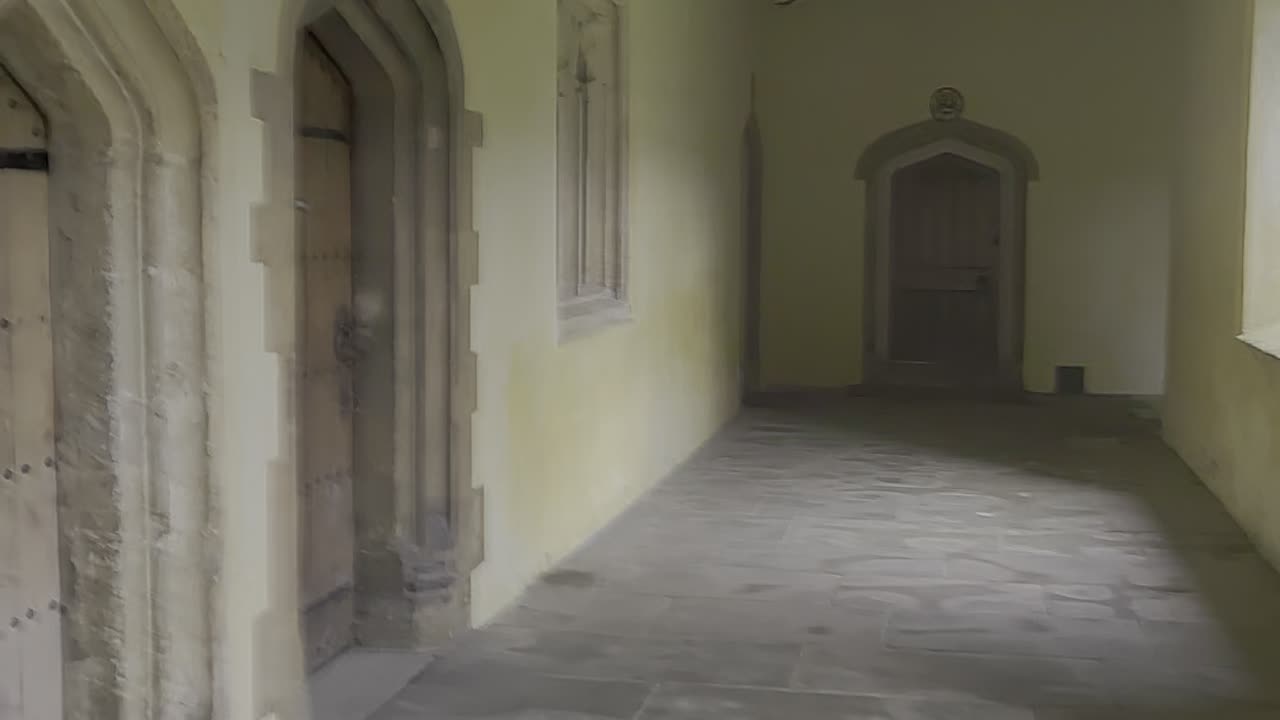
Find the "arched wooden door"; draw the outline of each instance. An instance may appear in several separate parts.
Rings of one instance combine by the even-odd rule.
[[[48,223],[48,159],[44,123],[40,113],[8,74],[0,67],[0,614],[0,718],[31,720],[62,720],[62,627],[56,469],[54,458],[54,403],[52,342],[50,316]]]
[[[351,89],[341,72],[312,35],[305,34],[298,75],[299,117],[297,148],[297,177],[302,283],[299,404],[299,490],[300,570],[307,663],[313,669],[353,643],[355,560],[355,540],[353,494],[353,368],[351,170]]]
[[[1001,212],[1001,178],[998,171],[957,154],[941,153],[900,169],[892,177],[890,225],[890,278],[889,359],[905,377],[926,382],[953,385],[992,385],[999,374],[999,300]]]

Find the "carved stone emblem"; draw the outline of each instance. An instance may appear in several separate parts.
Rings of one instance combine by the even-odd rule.
[[[933,118],[939,121],[946,121],[956,119],[964,113],[965,101],[960,91],[952,87],[943,87],[934,91],[930,103],[930,111]]]

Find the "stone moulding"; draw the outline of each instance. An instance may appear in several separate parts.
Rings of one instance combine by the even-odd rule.
[[[1000,236],[1008,239],[1000,243],[998,347],[998,381],[1001,387],[1012,390],[1022,389],[1022,354],[1024,331],[1026,204],[1028,182],[1039,179],[1039,165],[1029,147],[1008,133],[957,116],[944,120],[931,119],[891,131],[870,144],[856,163],[855,178],[865,181],[867,217],[865,232],[864,375],[871,384],[891,384],[895,382],[894,364],[890,356],[890,327],[892,320],[890,283],[891,247],[890,224],[892,175],[898,170],[942,153],[958,155],[999,172],[1001,179]]]
[[[204,718],[212,714],[211,579],[217,572],[217,553],[210,553],[212,495],[207,451],[203,239],[211,220],[203,211],[205,161],[211,142],[207,127],[214,106],[211,75],[168,0],[12,0],[0,4],[0,60],[46,115],[50,131],[50,218],[60,546],[64,606],[64,718]]]
[[[395,157],[417,159],[390,170],[396,195],[413,201],[395,204],[395,363],[397,394],[394,435],[394,490],[373,526],[389,529],[391,535],[378,540],[377,604],[360,621],[373,640],[420,647],[469,625],[470,574],[483,558],[483,492],[472,483],[472,419],[477,403],[476,356],[471,346],[472,290],[478,281],[478,236],[472,224],[472,155],[483,139],[481,116],[465,109],[461,53],[445,0],[338,0],[334,2],[290,0],[279,14],[277,72],[253,71],[252,114],[264,124],[265,200],[255,208],[252,235],[257,261],[264,264],[268,317],[265,349],[277,357],[283,382],[279,418],[281,445],[272,466],[271,516],[282,520],[272,528],[270,608],[258,618],[259,640],[255,653],[255,713],[294,718],[303,713],[299,648],[296,510],[296,384],[293,379],[300,283],[294,231],[293,66],[299,31],[314,22],[317,32],[332,19],[345,26],[392,90],[387,110],[396,116]],[[437,90],[448,94],[447,117],[424,99]],[[430,224],[439,214],[433,204],[441,201],[448,221],[442,229]],[[399,566],[392,588],[384,567]],[[423,327],[437,327],[441,336],[424,336]],[[443,68],[431,67],[432,57],[443,57]],[[362,79],[354,78],[358,96]]]

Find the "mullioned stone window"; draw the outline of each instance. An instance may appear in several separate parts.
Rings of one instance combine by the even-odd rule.
[[[618,0],[559,0],[558,98],[557,113],[558,151],[557,173],[558,293],[561,339],[566,339],[612,323],[628,319],[626,214],[627,180],[626,152],[627,122],[625,87],[625,6]]]

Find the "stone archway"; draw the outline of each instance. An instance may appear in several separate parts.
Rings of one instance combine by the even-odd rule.
[[[363,344],[353,379],[357,409],[353,421],[354,518],[358,560],[354,571],[355,643],[375,647],[423,647],[469,624],[469,575],[481,558],[481,494],[471,483],[470,425],[475,406],[475,358],[470,349],[470,288],[476,281],[476,235],[470,228],[470,155],[480,139],[479,117],[463,109],[460,53],[442,0],[376,0],[365,2],[288,3],[280,24],[280,74],[254,74],[253,112],[266,126],[270,168],[267,183],[269,203],[258,208],[254,231],[261,245],[293,248],[264,258],[272,314],[270,347],[278,352],[285,377],[296,378],[280,417],[286,445],[280,448],[279,482],[296,490],[283,496],[297,498],[305,438],[294,440],[301,386],[297,379],[303,313],[301,252],[296,243],[297,151],[294,97],[299,30],[311,32],[352,86],[351,175],[354,333]],[[299,617],[299,505],[283,502],[271,510],[281,521],[273,542],[278,584],[272,592],[272,623]],[[301,666],[294,643],[283,637],[260,661],[273,668]],[[285,677],[281,694],[263,699],[264,707],[289,712],[291,679]]]
[[[864,324],[869,330],[865,340],[865,375],[870,384],[950,384],[953,379],[936,377],[918,363],[900,362],[892,354],[894,313],[893,230],[894,178],[902,171],[943,156],[952,156],[999,174],[999,202],[995,275],[996,299],[994,375],[979,380],[983,387],[992,382],[997,389],[1021,390],[1024,327],[1026,200],[1028,182],[1038,179],[1038,165],[1029,148],[1009,134],[963,119],[926,121],[891,132],[869,145],[857,164],[857,177],[866,183],[867,206]]]
[[[148,718],[162,715],[200,717],[211,712],[210,568],[205,543],[210,521],[206,450],[201,190],[202,137],[200,98],[211,99],[206,69],[174,51],[161,20],[140,0],[41,2],[19,0],[0,5],[0,64],[43,117],[48,130],[48,248],[54,452],[47,469],[56,473],[56,552],[59,595],[40,608],[26,607],[0,643],[23,633],[23,623],[59,622],[62,697],[47,696],[26,718]]]

